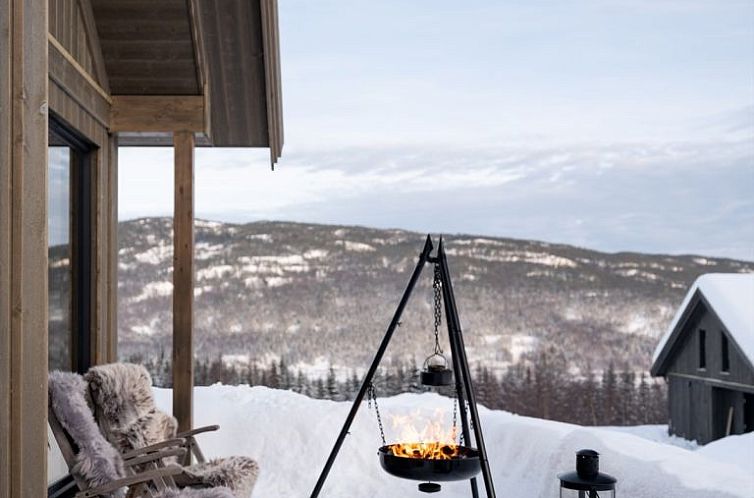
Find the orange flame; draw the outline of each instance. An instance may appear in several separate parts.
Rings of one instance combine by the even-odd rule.
[[[415,423],[422,419],[418,410],[410,415],[400,415],[391,417],[393,428],[400,431],[400,441],[409,441],[390,445],[393,455],[401,457],[424,459],[448,460],[458,456],[461,448],[456,444],[456,429],[452,428],[448,430],[443,429],[444,419],[442,410],[436,410],[433,419],[427,421],[421,429],[417,429]]]

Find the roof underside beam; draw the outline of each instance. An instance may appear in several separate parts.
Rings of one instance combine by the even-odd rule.
[[[186,131],[209,134],[209,116],[207,109],[205,96],[158,96],[150,95],[138,96],[112,96],[110,132],[161,132]]]

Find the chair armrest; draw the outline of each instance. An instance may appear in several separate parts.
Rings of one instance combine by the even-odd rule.
[[[122,458],[125,460],[144,454],[171,447],[181,447],[185,445],[185,439],[175,438],[166,440],[147,446],[131,450],[122,454]]]
[[[186,449],[181,447],[179,448],[165,449],[149,453],[144,455],[133,457],[124,461],[124,464],[129,467],[155,461],[174,456],[181,457],[186,454]]]
[[[105,495],[124,487],[136,484],[143,484],[165,476],[170,476],[180,474],[183,470],[178,466],[173,465],[167,467],[151,470],[109,482],[109,483],[77,493],[75,498],[87,498]]]
[[[181,438],[191,437],[201,433],[215,431],[219,430],[219,425],[211,425],[197,428],[177,434],[176,437]]]

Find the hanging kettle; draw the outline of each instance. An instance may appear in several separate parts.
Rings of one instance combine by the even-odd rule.
[[[431,355],[426,359],[420,376],[421,378],[421,384],[429,386],[447,386],[452,383],[453,375],[452,370],[447,367],[447,360],[444,355],[437,353]]]
[[[435,339],[434,352],[425,359],[420,377],[421,384],[434,387],[451,385],[453,377],[453,372],[448,366],[448,361],[444,354],[439,342],[439,329],[442,318],[441,287],[442,286],[439,266],[435,265],[433,284],[434,312],[434,335]]]

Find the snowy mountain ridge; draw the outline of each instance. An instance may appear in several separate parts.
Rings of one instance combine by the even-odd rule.
[[[331,365],[343,372],[366,367],[393,313],[415,263],[425,235],[407,231],[278,222],[235,224],[196,220],[195,346],[198,357],[215,358],[223,354],[227,362],[268,362],[283,358],[289,366],[315,376],[323,374]],[[461,235],[444,236],[470,360],[500,371],[518,361],[528,361],[545,351],[575,373],[606,368],[609,363],[646,371],[658,337],[663,333],[689,285],[703,272],[754,272],[754,263],[697,256],[650,255],[635,253],[610,254],[564,245],[533,241]],[[170,218],[146,218],[119,223],[119,354],[123,359],[137,353],[149,357],[170,348],[172,279],[172,222]],[[431,271],[428,267],[411,300],[388,353],[388,362],[422,362],[431,347]]]

